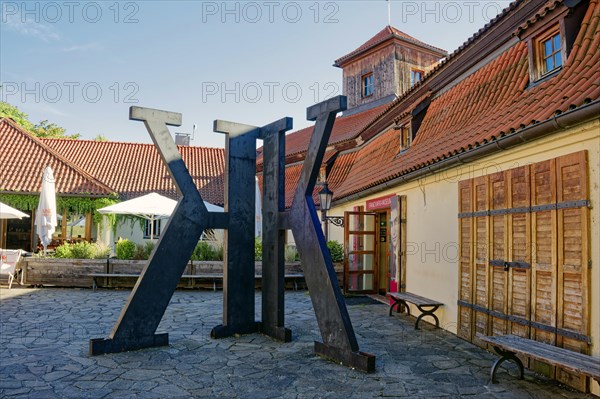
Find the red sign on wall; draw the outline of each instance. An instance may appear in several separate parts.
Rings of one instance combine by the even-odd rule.
[[[391,207],[391,200],[395,195],[396,194],[392,194],[387,196],[374,199],[367,201],[366,206],[366,211],[371,211],[381,209],[386,209]]]

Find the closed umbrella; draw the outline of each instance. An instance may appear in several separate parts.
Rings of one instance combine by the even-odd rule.
[[[28,215],[1,202],[0,203],[0,219],[20,219],[24,217],[29,217]]]
[[[36,232],[39,237],[41,242],[44,247],[44,255],[46,252],[46,248],[50,243],[57,224],[57,217],[55,191],[55,181],[52,169],[48,165],[44,171],[42,182],[42,186],[39,203],[37,208],[35,221],[36,227]]]

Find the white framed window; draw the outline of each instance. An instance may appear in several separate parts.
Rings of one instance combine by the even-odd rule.
[[[153,221],[154,227],[154,229],[152,233],[151,226],[152,225],[151,221],[146,219],[145,221],[144,228],[144,238],[146,239],[150,239],[152,234],[154,238],[156,238],[160,237],[161,233],[162,221],[161,219],[157,219]]]

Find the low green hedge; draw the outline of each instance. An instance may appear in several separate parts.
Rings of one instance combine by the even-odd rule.
[[[98,243],[91,243],[84,241],[71,244],[66,243],[56,248],[55,253],[55,258],[74,259],[99,259],[106,258],[110,253],[110,249],[105,245]]]

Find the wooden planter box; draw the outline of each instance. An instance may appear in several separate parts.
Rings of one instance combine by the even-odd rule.
[[[32,258],[24,258],[23,266],[23,283],[26,285],[50,285],[62,287],[91,287],[92,278],[87,276],[91,273],[106,273],[107,260],[101,259],[96,260],[78,259],[49,259],[30,257]]]
[[[140,274],[147,261],[141,260],[135,260],[99,259],[95,260],[79,259],[54,259],[29,257],[31,258],[24,258],[22,263],[23,275],[23,284],[28,285],[67,287],[92,287],[92,278],[88,275],[96,273]],[[223,275],[223,261],[190,261],[183,274],[188,275]],[[108,278],[97,278],[99,287],[126,288],[132,288],[136,282],[136,278],[126,277],[122,278],[112,277]],[[182,278],[178,288],[203,288],[210,289],[214,288],[213,282],[200,279],[189,279]],[[301,262],[286,263],[286,274],[295,274],[302,273]],[[255,262],[256,275],[262,274],[262,262]],[[260,281],[257,281],[257,288],[260,288]],[[338,265],[335,266],[339,278]]]

